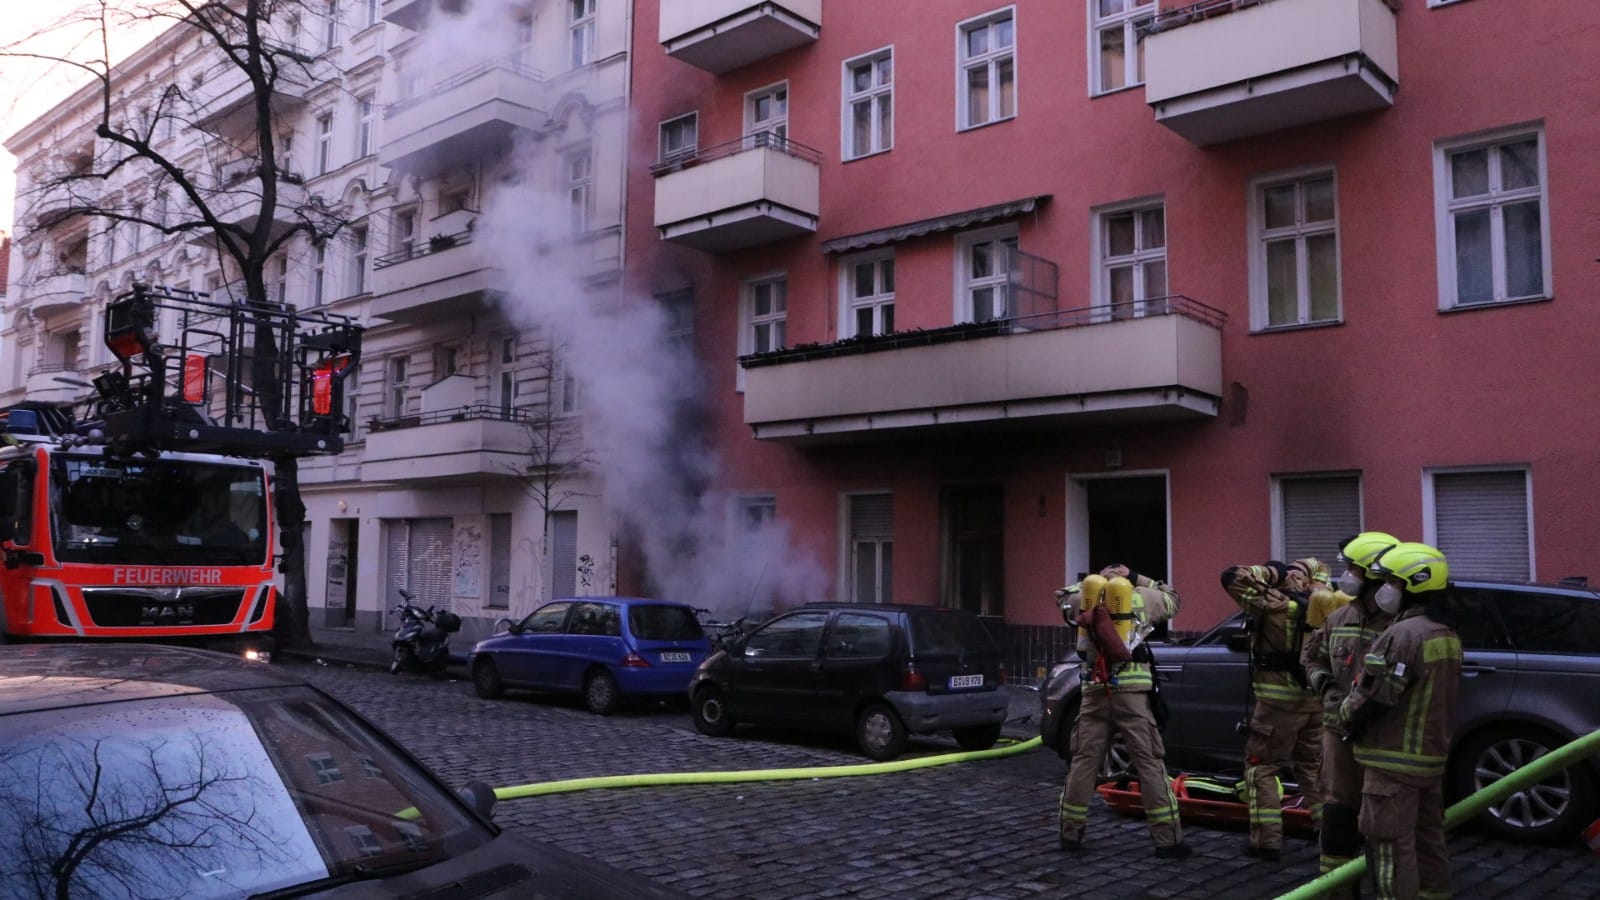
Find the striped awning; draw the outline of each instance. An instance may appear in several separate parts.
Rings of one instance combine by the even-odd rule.
[[[1051,195],[1045,194],[893,226],[827,240],[820,245],[824,253],[841,253],[893,243],[916,237],[964,228],[1033,211],[1050,199]]]

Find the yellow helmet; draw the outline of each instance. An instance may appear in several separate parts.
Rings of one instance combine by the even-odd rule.
[[[1370,571],[1374,563],[1387,551],[1401,543],[1398,538],[1384,532],[1370,531],[1357,534],[1346,542],[1340,550],[1339,558],[1348,565]]]
[[[1415,542],[1403,542],[1395,545],[1382,554],[1370,567],[1372,574],[1386,577],[1391,576],[1404,580],[1406,593],[1416,594],[1443,589],[1449,582],[1449,568],[1445,556],[1433,546]]]

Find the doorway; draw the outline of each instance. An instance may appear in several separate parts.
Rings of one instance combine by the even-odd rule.
[[[999,485],[980,485],[945,489],[942,499],[942,517],[944,525],[945,605],[983,616],[1004,616],[1003,493]]]
[[[356,574],[359,570],[358,559],[358,520],[354,519],[330,519],[325,598],[325,626],[353,629],[355,622]]]
[[[1144,473],[1120,476],[1068,479],[1066,510],[1066,583],[1072,583],[1105,566],[1120,563],[1142,574],[1165,581],[1169,576],[1169,511],[1168,481],[1165,473]]]

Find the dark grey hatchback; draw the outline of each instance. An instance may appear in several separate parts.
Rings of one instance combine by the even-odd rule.
[[[500,831],[487,818],[494,792],[479,782],[455,794],[376,728],[332,698],[272,667],[206,651],[160,646],[120,644],[0,646],[0,873],[0,897],[186,898],[335,896],[388,897],[678,897],[636,876]]]
[[[986,749],[997,743],[1007,711],[1007,698],[999,689],[1006,677],[999,650],[975,615],[930,605],[812,604],[781,614],[701,664],[689,686],[694,721],[701,732],[715,736],[729,735],[736,723],[853,732],[863,753],[874,760],[890,760],[904,752],[909,735],[949,731],[964,750]]]

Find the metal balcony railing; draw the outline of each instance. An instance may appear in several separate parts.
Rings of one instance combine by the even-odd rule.
[[[42,363],[34,365],[27,374],[75,373],[80,371],[78,364],[70,362],[60,362],[58,363]]]
[[[376,258],[373,264],[375,270],[382,269],[399,263],[437,253],[443,252],[456,247],[471,243],[473,232],[470,228],[463,231],[445,235],[440,235],[417,241],[412,245]]]
[[[1166,31],[1245,8],[1263,4],[1273,0],[1201,0],[1195,3],[1162,11],[1153,17],[1142,22],[1136,26],[1143,36]]]
[[[768,132],[758,132],[741,138],[689,152],[676,154],[669,159],[651,166],[650,172],[658,177],[694,165],[728,157],[745,151],[762,148],[773,149],[814,164],[820,164],[822,159],[820,151],[783,136]]]
[[[541,70],[526,65],[512,58],[500,58],[481,62],[433,84],[431,87],[415,96],[396,101],[385,106],[384,114],[386,119],[392,117],[427,100],[440,95],[495,70],[506,71],[540,83],[548,80],[548,75]]]
[[[458,421],[487,420],[523,423],[531,421],[531,415],[528,410],[516,409],[508,410],[496,405],[478,404],[449,409],[415,413],[399,416],[379,417],[369,420],[369,427],[376,431],[393,430],[426,426]]]

